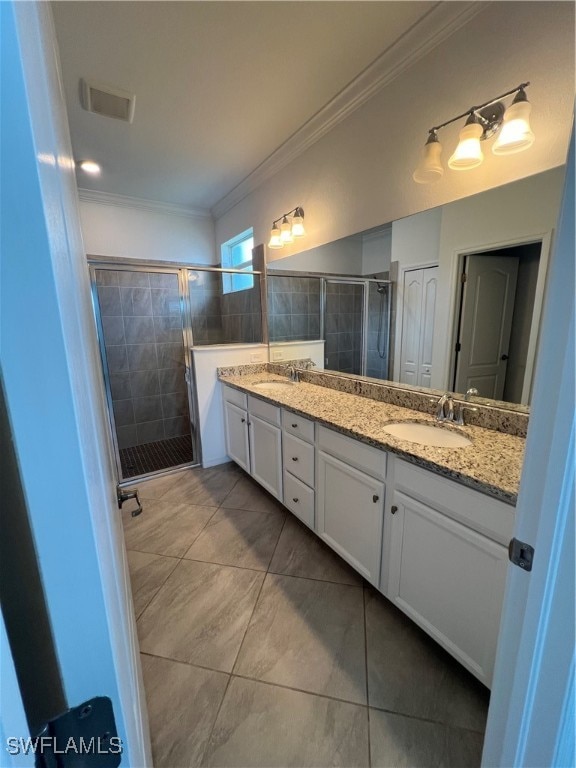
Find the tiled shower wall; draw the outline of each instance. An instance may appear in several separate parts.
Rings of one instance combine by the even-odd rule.
[[[135,271],[96,269],[97,287],[119,448],[129,447],[191,433],[185,377],[185,366],[178,278],[176,274]]]
[[[275,342],[302,340],[314,340],[320,338],[320,279],[294,276],[275,276],[269,273],[267,281],[268,301],[268,317],[270,341]]]
[[[359,375],[361,370],[362,348],[363,284],[351,284],[326,281],[325,331],[326,345],[325,344],[326,362],[325,367],[330,370]]]
[[[232,343],[256,343],[262,341],[262,329],[260,287],[259,275],[254,275],[254,284],[253,288],[223,294],[222,273],[199,271],[197,279],[190,283],[190,299],[193,340],[195,346]]]
[[[378,285],[374,283],[369,283],[368,335],[366,369],[366,376],[385,380],[389,378],[388,366],[389,360],[389,338],[388,315],[388,305],[391,287],[385,285],[383,293],[378,293]]]

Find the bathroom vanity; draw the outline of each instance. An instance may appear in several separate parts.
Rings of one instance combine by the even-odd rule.
[[[228,455],[362,575],[487,686],[491,684],[508,560],[507,546],[511,537],[524,441],[522,437],[475,426],[438,428],[467,435],[471,443],[456,449],[410,443],[386,433],[383,428],[392,421],[436,425],[431,414],[305,382],[294,383],[265,371],[243,375],[221,375]]]

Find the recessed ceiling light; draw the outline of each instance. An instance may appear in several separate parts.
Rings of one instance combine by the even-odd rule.
[[[88,160],[80,161],[77,164],[78,167],[85,172],[92,175],[99,175],[101,171],[101,168],[96,162]]]

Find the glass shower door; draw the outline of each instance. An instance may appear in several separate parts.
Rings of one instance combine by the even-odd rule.
[[[364,331],[363,326],[365,286],[363,282],[349,282],[341,280],[325,279],[324,291],[325,368],[331,370],[359,375],[363,374],[363,357]]]
[[[117,462],[121,481],[195,462],[186,374],[187,363],[178,270],[155,270],[98,266],[92,269],[94,300],[113,435],[117,451]]]

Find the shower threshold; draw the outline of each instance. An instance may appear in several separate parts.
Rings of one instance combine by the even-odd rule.
[[[194,461],[191,437],[187,435],[120,449],[119,451],[123,480],[131,478],[192,463]]]

